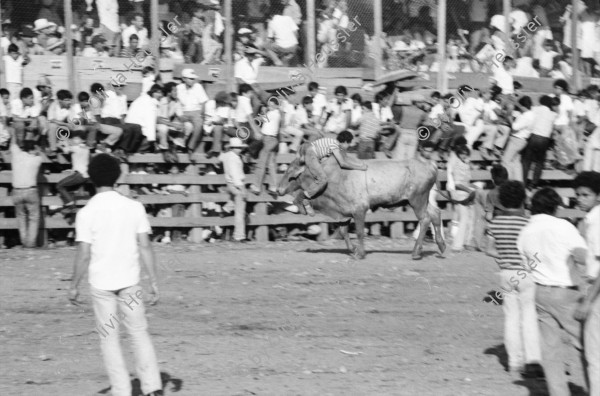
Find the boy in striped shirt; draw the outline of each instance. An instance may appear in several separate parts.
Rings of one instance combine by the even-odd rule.
[[[369,100],[362,104],[362,112],[359,129],[358,156],[359,159],[375,159],[375,153],[376,143],[381,129],[381,122],[376,116],[372,109],[372,104]]]
[[[315,213],[309,200],[325,189],[328,179],[321,163],[322,160],[333,155],[336,159],[342,169],[367,171],[367,167],[364,163],[358,164],[348,160],[345,154],[353,139],[353,134],[347,130],[339,133],[336,139],[328,138],[321,138],[309,144],[305,144],[300,151],[300,155],[304,157],[304,162],[309,171],[314,177],[313,183],[304,191],[300,191],[294,202],[302,213],[303,210],[310,216],[314,216]]]
[[[489,226],[489,231],[492,239],[488,247],[487,254],[495,258],[500,268],[501,283],[504,317],[504,341],[508,356],[509,369],[512,372],[538,375],[541,371],[541,352],[540,348],[535,299],[535,285],[529,272],[524,269],[523,259],[516,244],[520,233],[528,222],[524,212],[524,203],[526,195],[523,183],[516,181],[507,181],[499,187],[499,202],[506,210],[500,215],[493,218]]]

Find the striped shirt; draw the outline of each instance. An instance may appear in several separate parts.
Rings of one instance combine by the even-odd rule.
[[[381,127],[381,123],[372,111],[366,111],[362,113],[360,121],[359,132],[359,136],[361,140],[367,140],[371,141],[376,140],[379,133]]]
[[[312,145],[317,155],[317,158],[320,160],[331,155],[335,150],[339,150],[340,148],[338,141],[334,139],[330,138],[322,138],[313,142]]]
[[[500,258],[495,260],[501,269],[512,269],[514,270],[523,269],[522,262],[522,257],[517,248],[517,240],[521,231],[530,220],[520,215],[501,215],[494,218],[491,222],[489,228],[491,235],[495,239],[496,249]]]

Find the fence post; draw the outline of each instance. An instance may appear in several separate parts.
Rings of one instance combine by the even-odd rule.
[[[580,73],[580,58],[579,53],[577,49],[578,45],[578,18],[580,10],[578,6],[579,0],[572,0],[571,27],[571,40],[572,62],[573,74],[571,83],[572,89],[576,90],[580,90],[580,82],[581,78]]]
[[[151,6],[150,10],[151,16],[151,31],[152,33],[150,38],[151,40],[151,51],[154,57],[156,72],[160,75],[160,40],[159,25],[158,4],[158,0],[151,0]]]
[[[203,241],[202,235],[203,233],[203,228],[192,228],[189,235],[188,240],[194,243],[199,243]],[[202,203],[194,203],[189,206],[188,215],[193,218],[197,218],[202,217]],[[191,185],[189,189],[190,195],[195,196],[201,193],[200,185]]]
[[[0,48],[0,86],[5,87],[6,87],[5,77],[4,68],[4,64],[3,51],[1,47]],[[0,36],[1,38],[3,33],[2,24],[2,19],[1,6],[0,9]]]
[[[257,242],[269,242],[269,230],[268,226],[257,226],[255,234]],[[267,209],[267,202],[260,202],[255,205],[254,211],[257,216],[265,216],[268,214]]]
[[[226,86],[229,91],[234,91],[234,80],[233,75],[234,75],[232,55],[233,49],[232,39],[233,33],[232,5],[232,0],[224,0],[225,24],[225,29],[224,46],[226,66],[227,71],[226,80],[227,78]]]
[[[71,27],[73,23],[72,2],[71,0],[65,0],[64,4],[65,22],[65,30],[67,58],[67,68],[69,89],[74,95],[77,91],[76,88],[76,79],[77,77],[75,72],[73,51],[72,32]]]
[[[374,64],[375,70],[374,69],[375,80],[381,76],[383,67],[381,42],[382,36],[382,0],[374,0],[374,41],[373,39],[374,47],[374,56],[375,54]]]
[[[447,15],[446,6],[446,0],[439,0],[438,9],[438,14],[437,18],[438,22],[437,27],[438,32],[437,39],[438,64],[437,85],[437,90],[443,93],[447,93],[446,64],[446,13]]]
[[[309,66],[312,59],[316,54],[316,36],[315,29],[316,31],[315,18],[315,0],[307,0],[306,3],[307,16],[306,35],[307,39],[305,57],[305,63]]]
[[[7,231],[0,231],[0,249],[4,247],[5,247],[5,232]],[[6,187],[0,187],[0,198],[5,197],[7,197],[8,193],[8,188]],[[1,209],[0,210],[0,221],[5,218],[5,210],[7,210],[3,208]]]

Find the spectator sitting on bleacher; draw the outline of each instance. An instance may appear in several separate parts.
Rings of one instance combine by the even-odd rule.
[[[58,182],[56,187],[63,203],[63,207],[69,210],[75,210],[75,201],[73,196],[69,190],[76,189],[87,182],[89,178],[88,172],[88,168],[90,157],[90,149],[84,142],[81,132],[73,132],[69,140],[60,142],[59,145],[62,151],[66,154],[71,154],[72,173]]]
[[[8,121],[11,116],[10,99],[10,94],[8,90],[3,87],[0,91],[0,150],[7,150],[8,146],[12,133],[8,125]]]
[[[143,48],[147,47],[148,43],[148,30],[144,26],[144,19],[143,14],[139,13],[133,13],[131,20],[131,25],[124,29],[121,34],[122,38],[123,47],[133,50],[137,48]],[[135,34],[138,38],[138,42],[136,47],[133,47],[130,41],[130,37]]]
[[[160,75],[156,73],[154,67],[150,66],[145,66],[142,70],[142,85],[140,93],[142,95],[149,91],[154,84],[161,84],[161,80]]]
[[[362,114],[362,105],[363,103],[361,95],[357,93],[351,96],[352,104],[351,116],[351,120],[349,128],[350,130],[355,131],[359,128]]]
[[[298,46],[298,26],[290,16],[283,15],[284,8],[281,3],[277,2],[272,4],[271,9],[273,16],[268,24],[268,31],[267,35],[269,39],[267,43],[266,50],[268,55],[276,66],[280,66],[289,65],[289,61],[295,56]]]
[[[205,108],[204,131],[208,134],[212,133],[213,139],[211,150],[207,154],[207,158],[217,157],[221,154],[222,148],[222,141],[223,133],[227,136],[232,137],[236,137],[236,131],[233,124],[234,112],[230,102],[230,95],[224,91],[221,91],[216,94],[214,99],[208,101]]]
[[[324,131],[331,134],[337,134],[345,130],[347,130],[350,124],[351,118],[352,101],[347,98],[347,89],[343,86],[337,86],[334,91],[335,99],[331,99],[324,110],[326,116],[322,122]]]
[[[105,151],[109,149],[114,151],[117,144],[124,132],[122,124],[127,111],[127,97],[122,93],[121,86],[117,82],[113,81],[112,85],[114,90],[105,91],[103,86],[99,83],[92,84],[91,89],[91,93],[100,104],[96,106],[91,99],[92,111],[99,111],[97,118],[100,123],[101,132],[109,136],[99,144],[98,151]]]
[[[301,105],[297,107],[294,121],[302,130],[305,138],[306,138],[311,142],[319,138],[324,137],[324,135],[318,127],[317,121],[319,117],[313,114],[314,106],[314,99],[310,96],[305,96],[302,101]],[[289,150],[292,151],[292,146]]]
[[[303,120],[297,118],[298,111],[294,103],[296,102],[295,97],[296,91],[292,91],[289,97],[277,99],[281,100],[280,107],[284,117],[281,131],[284,138],[292,138],[291,144],[287,148],[290,153],[297,153],[304,136],[304,132],[301,127]],[[281,149],[279,153],[282,153]]]
[[[126,58],[130,58],[135,57],[140,50],[139,45],[139,37],[135,34],[133,34],[129,36],[129,43],[123,43],[128,45],[124,45],[122,49],[121,50],[120,57]]]
[[[160,85],[154,84],[146,93],[134,100],[129,109],[125,121],[126,124],[130,124],[139,125],[144,136],[144,143],[140,144],[147,146],[147,150],[152,152],[156,141],[156,124],[164,122],[159,117],[159,102],[163,95],[163,90]]]
[[[373,112],[372,104],[369,100],[362,103],[362,114],[358,131],[358,159],[374,159],[377,140],[381,129],[381,122]]]
[[[160,121],[157,125],[157,129],[158,149],[164,153],[170,148],[169,139],[169,132],[177,133],[177,137],[173,139],[173,144],[183,149],[186,147],[182,137],[191,133],[193,126],[190,122],[185,123],[181,121],[183,117],[183,112],[180,104],[177,98],[177,83],[173,82],[167,82],[163,88],[163,98],[161,98],[159,106],[159,117]]]
[[[226,211],[230,211],[232,206],[234,207],[235,219],[235,223],[233,236],[233,240],[237,242],[246,242],[245,226],[246,206],[246,200],[247,194],[244,180],[245,178],[242,159],[240,155],[243,149],[247,148],[247,145],[238,137],[229,139],[229,150],[219,156],[219,160],[223,163],[224,174],[227,185],[227,189],[233,200],[227,203],[224,208]]]
[[[94,57],[92,58],[101,57],[109,57],[109,53],[106,46],[107,40],[101,35],[96,35],[92,37],[90,45],[86,45],[82,53],[82,57]]]
[[[39,125],[38,118],[40,114],[40,109],[34,103],[34,96],[32,90],[29,88],[23,88],[20,93],[20,97],[11,101],[12,125],[15,130],[15,135],[16,139],[15,144],[21,146],[25,140],[33,141],[39,139]]]
[[[90,97],[88,93],[83,91],[78,94],[78,103],[72,104],[72,113],[74,116],[69,120],[72,130],[81,131],[85,137],[87,145],[91,149],[95,149],[97,142],[98,132],[100,132],[100,125],[97,121],[95,116],[91,110],[91,107],[89,101]],[[119,136],[117,136],[115,141],[110,145],[114,144],[120,135],[120,129],[119,131]]]
[[[327,107],[328,102],[326,96],[319,92],[319,85],[316,81],[312,81],[307,85],[308,90],[308,94],[312,97],[312,116],[317,124],[320,125],[320,120]]]
[[[187,143],[188,152],[191,156],[202,140],[202,134],[204,110],[205,104],[209,99],[202,85],[197,81],[198,77],[194,70],[189,68],[182,70],[181,75],[183,82],[177,86],[177,98],[181,104],[185,121],[192,123],[193,127],[193,131],[190,138]]]
[[[251,192],[258,195],[263,192],[263,184],[267,170],[269,171],[268,193],[277,197],[277,189],[276,191],[277,182],[276,178],[277,170],[276,160],[282,114],[275,100],[268,100],[268,111],[266,111],[266,118],[261,126],[262,144],[255,170],[256,184],[251,184],[249,188]]]
[[[248,151],[249,155],[257,159],[261,145],[260,138],[261,134],[256,121],[253,118],[254,114],[252,106],[252,97],[254,96],[254,92],[251,86],[247,84],[240,84],[238,89],[237,104],[234,114],[234,124],[239,137],[244,138],[249,146]]]
[[[16,43],[19,47],[21,53],[25,55],[41,55],[45,54],[45,49],[36,42],[38,41],[34,41],[35,34],[32,29],[28,27],[24,27],[19,34],[19,39],[17,39]]]
[[[47,137],[48,145],[47,156],[51,159],[56,158],[57,146],[57,138],[66,136],[70,126],[70,122],[77,114],[73,112],[72,103],[73,96],[69,90],[59,90],[57,93],[57,101],[52,102],[48,109],[48,113],[47,117],[48,121]]]

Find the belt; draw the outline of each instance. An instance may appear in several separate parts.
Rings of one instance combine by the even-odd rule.
[[[537,283],[536,284],[536,285],[545,287],[554,288],[566,289],[573,290],[578,290],[578,287],[576,286],[566,286],[548,285],[544,285]]]

